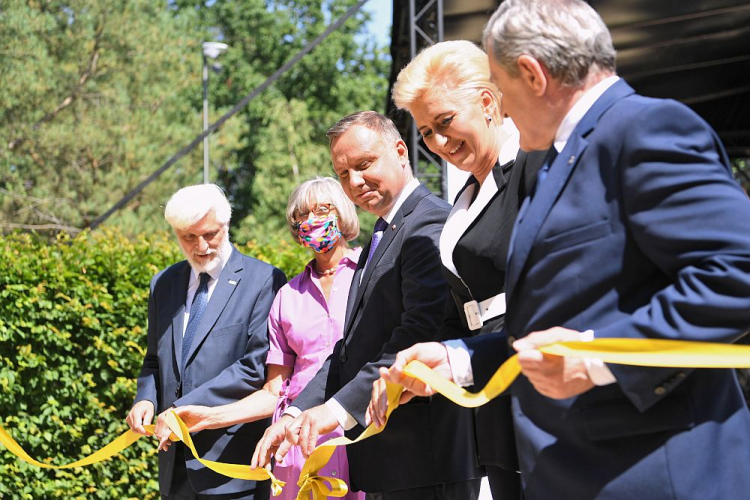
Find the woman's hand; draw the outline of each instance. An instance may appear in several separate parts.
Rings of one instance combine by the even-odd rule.
[[[205,406],[191,405],[178,407],[173,410],[182,420],[187,425],[189,432],[192,433],[207,429],[214,429],[224,427],[218,422],[216,413],[213,408]]]

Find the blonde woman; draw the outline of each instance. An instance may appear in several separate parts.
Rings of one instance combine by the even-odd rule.
[[[362,248],[350,249],[347,243],[359,235],[359,223],[353,203],[347,198],[338,182],[330,178],[315,178],[300,185],[290,196],[286,216],[292,236],[298,243],[311,249],[313,258],[302,272],[279,290],[271,307],[268,322],[270,346],[267,359],[269,378],[264,391],[260,391],[236,403],[218,407],[187,406],[176,410],[192,431],[210,428],[219,428],[273,414],[274,423],[317,372],[342,336],[349,289]],[[274,475],[287,483],[279,499],[290,500],[296,498],[298,490],[296,483],[305,460],[298,447],[294,447],[282,460],[274,464]],[[346,448],[340,446],[320,474],[340,478],[349,483]],[[320,443],[344,434],[340,429],[319,438]],[[364,493],[349,492],[345,498],[349,500],[364,500]],[[253,449],[248,449],[248,462]]]
[[[520,154],[521,162],[513,163],[519,151],[519,135],[510,120],[503,121],[500,92],[491,81],[487,55],[479,48],[469,41],[450,41],[436,44],[424,50],[401,71],[393,87],[392,96],[397,106],[411,114],[428,148],[449,163],[471,175],[457,197],[440,238],[440,250],[444,274],[451,287],[455,305],[444,321],[445,327],[460,318],[464,336],[478,335],[501,330],[504,322],[505,303],[504,288],[506,265],[511,233],[519,206],[531,184],[542,161],[544,153]],[[476,411],[477,448],[480,462],[486,469],[493,497],[504,500],[521,498],[520,481],[509,397],[502,396]],[[384,408],[374,402],[372,419],[382,423]],[[476,386],[481,387],[486,381],[476,380]]]

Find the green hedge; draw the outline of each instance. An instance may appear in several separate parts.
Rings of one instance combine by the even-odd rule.
[[[151,277],[161,268],[183,259],[173,237],[168,233],[130,238],[111,230],[99,230],[93,233],[85,232],[73,238],[62,235],[52,242],[25,233],[2,237],[0,247],[0,422],[32,457],[55,464],[66,463],[92,453],[127,429],[124,419],[132,403],[145,347],[148,289]],[[152,441],[144,438],[120,456],[94,466],[62,470],[41,469],[22,462],[0,446],[0,498],[39,499],[158,499],[156,453]],[[283,242],[261,246],[253,243],[239,247],[241,251],[273,263],[292,276],[300,271],[310,255],[292,243]]]

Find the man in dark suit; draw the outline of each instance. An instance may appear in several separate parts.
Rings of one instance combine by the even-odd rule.
[[[641,97],[615,75],[615,54],[608,30],[596,12],[582,0],[506,0],[484,30],[493,78],[503,93],[503,106],[520,130],[523,149],[550,149],[531,195],[525,201],[515,227],[506,282],[508,300],[505,333],[467,339],[463,345],[426,344],[401,353],[387,378],[405,383],[418,394],[430,394],[431,388],[402,377],[401,368],[409,359],[421,359],[450,373],[457,382],[483,384],[506,356],[508,342],[518,352],[523,374],[511,388],[518,448],[525,498],[625,499],[636,498],[705,499],[750,498],[750,417],[733,370],[695,370],[633,367],[544,355],[537,348],[557,341],[615,337],[734,342],[750,328],[750,202],[732,178],[727,157],[715,133],[703,120],[678,102]]]
[[[165,217],[174,230],[186,259],[158,273],[151,282],[148,323],[147,350],[138,382],[136,401],[127,418],[127,423],[136,432],[145,433],[143,425],[151,422],[156,411],[160,413],[155,434],[161,439],[164,452],[159,454],[159,479],[162,498],[177,499],[268,499],[269,483],[230,479],[203,467],[182,444],[171,446],[167,438],[170,433],[163,420],[164,411],[174,407],[195,404],[212,406],[230,403],[262,388],[266,378],[265,361],[268,348],[267,317],[275,294],[286,281],[282,272],[272,266],[241,254],[229,242],[228,228],[232,209],[219,187],[206,184],[181,188],[167,203]],[[230,463],[247,462],[247,453],[260,438],[270,421],[266,419],[223,429],[203,431],[192,437],[201,458]]]
[[[447,286],[441,274],[438,246],[439,235],[449,211],[449,205],[432,194],[413,177],[406,146],[392,122],[378,113],[365,111],[344,118],[328,131],[334,169],[346,193],[358,206],[380,217],[371,242],[362,253],[349,295],[344,335],[322,368],[278,423],[268,430],[256,453],[261,465],[267,460],[267,451],[281,445],[277,458],[282,456],[292,443],[300,445],[304,454],[309,455],[317,444],[317,438],[341,425],[350,437],[358,435],[367,424],[366,413],[373,382],[378,378],[378,368],[391,364],[397,352],[415,343],[435,338],[447,297]],[[442,397],[414,401],[399,410],[390,421],[384,432],[347,448],[352,489],[366,492],[369,499],[444,499],[469,500],[478,496],[481,471],[476,464],[472,411],[454,406]]]

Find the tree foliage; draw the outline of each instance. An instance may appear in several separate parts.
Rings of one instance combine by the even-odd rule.
[[[105,229],[91,233],[86,230],[73,239],[63,234],[51,243],[27,233],[7,236],[0,247],[0,422],[32,457],[60,465],[96,451],[128,428],[124,420],[134,400],[137,376],[145,353],[147,308],[150,278],[161,268],[183,259],[172,235],[162,232],[146,237],[128,238],[118,231]],[[42,469],[22,462],[0,446],[0,498],[34,499],[47,498],[84,499],[158,499],[156,451],[153,441],[143,438],[121,455],[94,466],[63,470]],[[238,247],[240,251],[275,264],[291,277],[301,270],[310,256],[303,248],[283,241],[265,245],[252,243]]]
[[[215,121],[354,4],[354,0],[299,1],[227,0],[209,3],[202,0],[171,0],[167,2],[104,0],[29,1],[11,0],[0,5],[0,69],[3,85],[0,98],[0,174],[0,228],[28,227],[81,229],[107,209],[202,131],[201,68],[201,41],[219,39],[231,47],[221,58],[222,72],[210,74],[210,121]],[[270,241],[284,230],[283,207],[295,184],[315,174],[331,174],[325,130],[344,114],[360,109],[384,109],[386,99],[388,59],[366,34],[367,15],[360,12],[211,137],[211,178],[226,189],[235,208],[235,237]],[[202,181],[202,150],[199,146],[106,223],[132,233],[163,228],[161,209],[169,195],[181,186]]]
[[[188,14],[176,16],[161,5],[147,0],[89,2],[85,0],[30,2],[11,0],[0,7],[2,47],[0,54],[3,88],[0,94],[0,157],[1,218],[3,226],[48,224],[54,227],[83,228],[191,138],[200,127],[200,115],[186,96],[199,84],[200,58],[197,41],[187,36],[195,22]],[[163,199],[180,184],[198,181],[198,175],[189,175],[185,169],[175,169],[136,200],[128,211],[118,214],[112,222],[135,231],[158,215]]]

